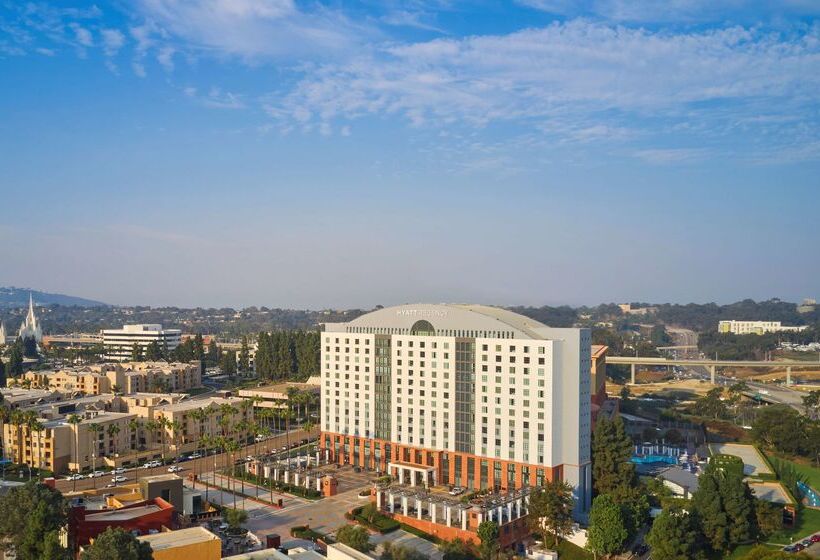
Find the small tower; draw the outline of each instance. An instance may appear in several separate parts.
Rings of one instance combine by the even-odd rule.
[[[30,300],[28,313],[21,326],[19,332],[19,337],[22,339],[32,337],[36,340],[38,344],[42,341],[42,331],[39,325],[34,311],[33,296],[30,291]]]

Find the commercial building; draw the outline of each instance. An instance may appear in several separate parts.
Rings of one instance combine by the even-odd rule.
[[[124,325],[122,329],[111,329],[102,331],[104,345],[106,357],[111,360],[124,361],[132,359],[133,345],[138,344],[144,352],[152,342],[156,342],[165,351],[173,351],[180,343],[182,331],[178,329],[165,329],[159,324],[136,324],[134,325]]]
[[[127,394],[141,392],[176,392],[201,387],[201,371],[198,363],[134,362],[89,365],[53,370],[28,371],[16,381],[17,385],[27,384],[32,387],[52,390],[67,393],[82,393],[88,395],[97,395],[115,392]]]
[[[346,323],[327,323],[321,336],[321,445],[336,462],[389,472],[399,484],[409,487],[439,485],[492,490],[509,495],[551,479],[562,479],[571,485],[576,502],[575,515],[583,519],[589,510],[592,485],[590,464],[591,352],[589,329],[553,328],[507,310],[480,305],[422,304],[383,308]]]
[[[780,321],[749,321],[721,320],[718,325],[718,332],[723,333],[730,333],[739,335],[752,334],[761,335],[765,333],[778,332],[797,332],[807,329],[807,326],[783,326]]]
[[[183,400],[179,402],[158,407],[153,415],[155,419],[165,418],[165,437],[171,454],[177,454],[195,451],[201,448],[201,438],[206,437],[223,437],[241,444],[246,443],[250,437],[255,435],[251,430],[254,419],[254,409],[250,400],[233,397],[228,398],[212,397],[206,400]],[[222,418],[227,414],[230,418],[230,422],[223,422]],[[207,413],[199,417],[199,411]],[[234,412],[227,413],[225,409]]]

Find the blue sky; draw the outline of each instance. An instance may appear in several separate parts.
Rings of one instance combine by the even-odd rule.
[[[142,0],[88,3],[0,2],[0,285],[28,286],[126,304],[201,306],[364,307],[413,301],[474,301],[499,304],[592,304],[613,301],[732,301],[746,297],[795,299],[820,296],[817,211],[820,194],[820,4],[809,0],[760,1],[522,0],[515,2],[410,1],[304,2],[281,0]]]

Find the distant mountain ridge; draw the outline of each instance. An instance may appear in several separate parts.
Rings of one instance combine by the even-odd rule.
[[[106,303],[74,296],[44,292],[31,289],[12,287],[0,287],[0,307],[8,308],[23,307],[28,306],[30,293],[33,297],[35,304],[40,305],[47,305],[56,304],[67,306],[87,307],[108,306]]]

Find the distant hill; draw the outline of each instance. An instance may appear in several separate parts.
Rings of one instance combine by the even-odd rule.
[[[11,287],[0,287],[0,307],[8,308],[23,307],[27,306],[29,302],[29,294],[31,293],[37,305],[45,305],[58,304],[64,306],[91,307],[102,306],[109,305],[101,302],[78,297],[61,294],[56,294],[21,288]]]

